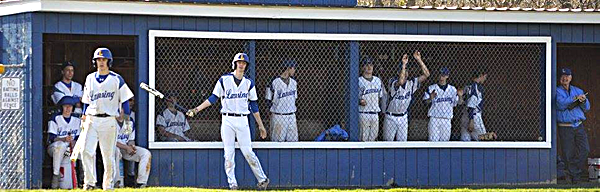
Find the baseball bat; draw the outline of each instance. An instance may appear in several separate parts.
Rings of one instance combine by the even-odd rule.
[[[77,189],[78,184],[77,181],[77,176],[75,168],[75,161],[71,160],[71,171],[72,183],[73,189]],[[74,146],[72,142],[70,142],[70,150],[73,151]]]
[[[141,84],[140,82],[140,88],[141,88],[146,91],[155,96],[168,102],[173,104],[176,109],[184,113],[185,113],[189,110],[188,109],[178,104],[172,100],[168,98],[166,98],[164,94],[163,94],[159,91],[153,88],[149,87],[146,83],[142,82]]]

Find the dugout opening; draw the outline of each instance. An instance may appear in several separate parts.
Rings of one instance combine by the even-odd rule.
[[[600,106],[597,99],[600,94],[600,86],[598,86],[598,74],[600,74],[600,65],[598,65],[598,61],[600,61],[600,44],[570,44],[566,43],[562,44],[557,44],[557,87],[559,84],[558,80],[560,79],[558,71],[565,67],[572,69],[573,75],[571,84],[580,88],[587,92],[591,105],[590,111],[585,114],[587,119],[583,124],[587,132],[588,139],[590,150],[589,157],[600,158]],[[560,156],[562,152],[558,144],[558,153]],[[561,142],[559,137],[557,142]],[[588,170],[586,166],[584,170]]]
[[[135,81],[136,75],[136,40],[136,36],[110,35],[84,35],[62,34],[43,34],[43,98],[43,152],[44,155],[42,169],[42,184],[43,188],[50,188],[52,177],[52,158],[48,155],[47,148],[49,144],[47,140],[48,134],[48,121],[55,113],[59,113],[60,107],[54,104],[51,98],[54,88],[54,84],[61,80],[62,76],[61,72],[63,63],[69,61],[74,63],[74,72],[73,81],[77,82],[84,86],[86,76],[90,73],[96,70],[92,65],[91,60],[95,49],[101,47],[106,47],[110,49],[113,55],[113,64],[110,70],[116,72],[122,76],[128,85],[133,86]],[[97,172],[100,177],[97,177],[101,184],[102,175],[102,164],[98,163],[99,168]],[[132,110],[137,112],[135,105]],[[79,183],[83,180],[78,179]],[[136,88],[131,90],[135,92]],[[101,158],[96,159],[101,160]]]

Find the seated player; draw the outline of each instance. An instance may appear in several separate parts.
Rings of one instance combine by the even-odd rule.
[[[74,145],[80,133],[80,119],[71,115],[72,113],[74,105],[79,102],[77,98],[65,96],[59,104],[62,105],[62,113],[53,117],[48,123],[48,141],[50,144],[48,147],[48,153],[53,159],[53,174],[51,186],[54,189],[58,188],[60,176],[60,165],[64,158],[68,158],[69,153],[65,154],[69,149],[69,145]]]
[[[156,122],[157,126],[159,140],[176,142],[181,141],[192,141],[185,133],[191,129],[189,125],[184,114],[176,109],[173,103],[167,101],[167,108],[161,114],[157,116]],[[173,102],[177,102],[177,97],[171,94],[168,98],[172,100]]]
[[[123,112],[121,112],[121,116],[117,119],[119,127],[118,132],[117,143],[116,145],[119,150],[115,151],[117,152],[116,156],[117,160],[124,159],[130,161],[138,162],[139,163],[136,183],[136,187],[141,188],[146,187],[149,175],[151,162],[151,155],[150,151],[141,147],[135,145],[135,124],[134,120],[130,115],[130,119],[132,122],[133,128],[131,132],[125,131],[123,127]],[[113,172],[119,175],[119,169]],[[116,169],[119,166],[115,166]]]

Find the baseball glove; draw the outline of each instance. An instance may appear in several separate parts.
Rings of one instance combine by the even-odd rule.
[[[493,141],[497,140],[497,135],[493,132],[487,132],[489,133],[482,134],[478,136],[478,139],[481,141]]]

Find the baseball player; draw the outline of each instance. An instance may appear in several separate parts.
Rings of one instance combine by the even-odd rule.
[[[83,94],[83,90],[82,85],[77,82],[73,81],[74,71],[74,64],[71,62],[66,62],[62,64],[62,71],[61,69],[62,76],[61,80],[54,84],[54,90],[51,98],[54,104],[58,104],[63,97],[67,96],[74,97],[78,101],[75,106],[74,111],[73,110],[74,115],[79,117],[81,115],[82,111],[80,103],[79,103]]]
[[[117,141],[116,146],[119,148],[116,152],[116,158],[117,162],[122,158],[129,161],[139,162],[138,168],[138,172],[137,176],[136,187],[141,188],[146,187],[147,181],[149,176],[151,163],[151,155],[150,151],[141,147],[135,145],[135,126],[133,126],[133,130],[130,132],[126,131],[122,126],[125,120],[121,117],[117,118],[119,128],[119,132],[117,137]],[[134,118],[130,115],[130,121],[134,124]],[[115,169],[115,176],[117,176],[120,170]],[[118,168],[118,165],[113,167]]]
[[[271,120],[270,122],[272,131],[271,138],[272,141],[281,142],[287,141],[288,142],[298,142],[298,133],[295,113],[297,109],[295,103],[298,97],[297,92],[297,81],[291,77],[294,76],[296,66],[296,62],[292,60],[288,60],[283,63],[284,71],[280,76],[273,79],[270,85],[267,86],[266,95],[267,102],[270,102]]]
[[[59,103],[62,107],[62,111],[61,114],[54,117],[48,122],[48,140],[50,144],[48,147],[48,153],[53,159],[53,174],[51,186],[54,189],[58,188],[60,176],[60,165],[71,144],[75,142],[78,138],[80,133],[80,125],[81,121],[79,118],[72,116],[72,111],[75,104],[79,102],[78,98],[66,96],[61,99]]]
[[[473,83],[464,88],[466,95],[466,106],[463,112],[461,119],[461,141],[470,141],[472,140],[479,141],[479,136],[487,133],[482,119],[483,106],[484,102],[484,92],[482,84],[486,81],[487,77],[487,73],[481,70],[477,70],[473,75]]]
[[[429,134],[429,141],[449,141],[451,133],[451,120],[453,117],[453,108],[462,100],[463,90],[458,90],[453,86],[448,84],[449,70],[445,67],[440,68],[440,74],[438,83],[429,86],[424,95],[423,99],[427,103],[431,104],[430,108],[428,112],[428,116],[430,119],[428,126]]]
[[[193,141],[189,138],[185,134],[190,128],[185,116],[182,112],[178,111],[171,102],[167,102],[167,109],[165,109],[161,115],[157,116],[156,122],[159,133],[160,140],[176,142],[181,141]],[[168,98],[169,97],[173,102],[177,102],[177,97],[173,94],[169,94]]]
[[[95,156],[96,148],[99,142],[104,166],[103,190],[109,190],[113,189],[113,167],[115,164],[114,152],[116,144],[117,132],[118,125],[115,117],[120,115],[119,110],[122,106],[126,120],[123,126],[130,131],[132,126],[129,120],[130,111],[128,101],[134,95],[121,76],[116,73],[109,70],[113,60],[110,50],[106,48],[98,48],[94,53],[92,61],[93,65],[97,67],[97,71],[92,73],[87,76],[84,88],[82,100],[84,104],[83,129],[82,137],[83,143],[77,147],[84,146],[82,151],[84,174],[84,189],[94,189],[96,184]]]
[[[386,109],[386,114],[384,122],[384,127],[383,136],[385,141],[407,141],[408,125],[408,116],[409,108],[413,95],[418,88],[420,83],[424,81],[429,77],[430,73],[425,64],[422,60],[420,52],[416,51],[413,56],[417,61],[421,68],[423,74],[420,76],[413,79],[408,79],[408,73],[406,69],[406,66],[408,62],[408,57],[405,53],[402,58],[402,63],[401,70],[399,74],[399,77],[391,79],[389,83],[389,103]]]
[[[258,98],[253,80],[244,77],[245,70],[249,67],[249,58],[247,54],[243,53],[237,53],[232,62],[232,68],[235,72],[223,74],[217,82],[211,96],[199,106],[193,109],[189,110],[186,114],[191,117],[208,107],[216,103],[220,97],[222,107],[220,111],[222,115],[221,134],[224,146],[225,170],[227,176],[230,189],[237,189],[238,187],[235,175],[235,163],[234,158],[235,150],[234,145],[236,137],[243,154],[258,181],[257,187],[265,190],[270,181],[263,171],[259,160],[252,150],[249,125],[247,116],[252,112],[255,119],[258,125],[261,139],[267,138],[267,134],[260,116],[257,102]]]
[[[377,76],[373,76],[373,72],[374,64],[372,59],[368,57],[364,57],[361,63],[362,65],[362,76],[358,80],[359,88],[360,92],[359,109],[359,118],[361,130],[362,137],[362,141],[375,141],[378,135],[379,127],[379,115],[377,115],[381,112],[380,103],[380,99],[385,95],[385,90],[383,87],[382,82]]]

